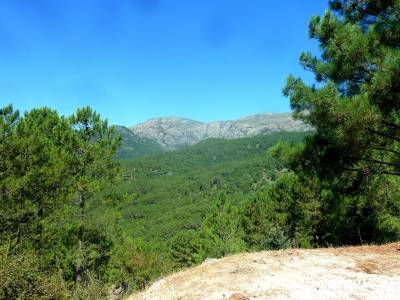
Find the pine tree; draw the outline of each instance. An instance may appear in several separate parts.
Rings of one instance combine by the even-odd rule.
[[[12,109],[14,108],[10,105],[0,109],[0,202],[1,206],[0,213],[0,230],[1,240],[17,239],[19,235],[18,225],[19,219],[16,214],[16,205],[14,195],[16,194],[16,190],[13,186],[11,178],[15,176],[16,168],[13,161],[17,151],[17,145],[16,127],[19,120],[19,112]]]
[[[309,34],[311,38],[318,40],[321,51],[321,57],[314,56],[310,53],[302,53],[300,61],[304,68],[313,72],[317,81],[315,85],[308,86],[300,79],[289,76],[284,93],[289,97],[296,116],[314,127],[317,133],[308,140],[304,151],[303,166],[312,167],[319,172],[319,175],[327,177],[345,173],[350,174],[355,181],[360,176],[400,175],[400,20],[400,0],[381,1],[377,0],[335,0],[330,2],[330,9],[322,17],[318,16],[312,18],[309,27]]]
[[[78,209],[78,224],[77,238],[78,242],[77,253],[75,264],[75,283],[81,281],[86,266],[84,261],[86,260],[84,234],[85,230],[85,218],[88,199],[103,186],[110,181],[118,174],[118,165],[114,160],[115,153],[120,142],[120,138],[115,135],[113,127],[109,127],[107,121],[101,120],[98,114],[88,107],[76,110],[76,113],[69,118],[70,125],[73,131],[73,135],[69,146],[71,155],[69,163],[71,173],[74,178],[74,189],[76,193]]]
[[[179,269],[192,266],[196,264],[201,262],[205,257],[203,250],[203,246],[200,237],[199,232],[192,230],[188,230],[186,231],[182,231],[175,235],[171,240],[171,244],[169,254],[173,262],[174,266]]]
[[[276,205],[264,194],[259,193],[246,201],[241,218],[241,221],[244,233],[244,240],[248,248],[252,249],[261,250],[262,248],[262,244],[266,237],[270,228],[272,227],[272,221],[270,215],[274,210]]]
[[[320,243],[347,244],[357,244],[367,242],[396,240],[400,234],[399,199],[396,192],[391,193],[387,191],[397,191],[400,176],[400,0],[331,0],[330,7],[323,16],[316,16],[311,19],[309,26],[309,36],[319,42],[321,53],[320,57],[307,53],[301,53],[300,62],[305,69],[314,73],[316,81],[311,87],[301,80],[290,75],[283,93],[289,97],[295,117],[311,125],[315,130],[314,134],[306,139],[304,145],[283,156],[287,160],[287,165],[296,171],[303,184],[311,184],[309,188],[316,195],[321,195],[318,207],[322,214],[317,230]]]
[[[200,236],[203,241],[203,248],[206,256],[211,257],[222,257],[228,254],[239,252],[245,250],[245,245],[241,235],[243,235],[239,216],[239,210],[227,199],[225,194],[220,194],[213,205],[201,226],[200,232]]]
[[[9,233],[15,244],[19,244],[22,238],[33,241],[36,249],[41,250],[42,230],[45,218],[51,214],[66,198],[68,192],[68,178],[64,177],[65,165],[63,161],[65,154],[61,141],[63,137],[64,130],[69,128],[67,122],[54,111],[46,108],[33,110],[25,113],[23,117],[18,117],[18,112],[13,112],[10,106],[2,110],[3,117],[1,126],[2,136],[1,151],[2,156],[1,165],[3,177],[1,181],[2,197],[2,211],[7,224],[4,231]]]

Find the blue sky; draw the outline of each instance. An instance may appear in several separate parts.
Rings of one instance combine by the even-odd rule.
[[[59,0],[0,0],[0,107],[10,103],[22,111],[41,106],[46,106],[56,109],[62,114],[71,114],[78,106],[89,105],[112,123],[130,126],[153,117],[168,116],[181,116],[203,121],[234,119],[255,113],[289,111],[288,99],[283,97],[281,92],[289,73],[312,81],[312,74],[305,73],[297,62],[302,49],[318,53],[317,42],[309,40],[307,34],[308,20],[313,15],[322,14],[327,7],[326,0],[280,1],[256,0]]]

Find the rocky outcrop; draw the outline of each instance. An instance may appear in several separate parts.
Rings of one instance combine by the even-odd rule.
[[[152,119],[144,123],[138,124],[131,129],[136,135],[154,140],[167,150],[172,150],[195,144],[203,140],[210,138],[218,138],[233,139],[254,136],[260,134],[278,131],[305,131],[311,129],[299,120],[293,120],[291,113],[264,113],[232,121],[220,121],[205,123],[183,118],[169,117]]]
[[[161,279],[155,283],[146,290],[130,296],[128,300],[179,300],[212,300],[233,299],[237,300],[256,299],[399,299],[400,281],[400,243],[395,243],[382,246],[370,246],[305,250],[306,249],[292,249],[281,251],[270,251],[240,254],[205,263],[199,266],[176,273]]]

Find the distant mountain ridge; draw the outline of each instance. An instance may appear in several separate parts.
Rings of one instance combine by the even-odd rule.
[[[209,138],[217,138],[232,139],[255,136],[257,135],[280,131],[297,132],[305,132],[311,128],[298,120],[294,120],[291,113],[263,113],[242,118],[237,120],[219,121],[205,123],[185,118],[173,117],[164,117],[151,119],[143,123],[135,125],[131,129],[135,136],[155,141],[165,150],[174,150],[183,148],[192,145]]]
[[[126,159],[134,157],[157,153],[164,151],[160,144],[158,144],[155,140],[144,137],[139,136],[132,132],[129,128],[122,126],[115,126],[116,133],[122,137],[122,142],[121,146],[118,150],[117,157],[121,159]]]

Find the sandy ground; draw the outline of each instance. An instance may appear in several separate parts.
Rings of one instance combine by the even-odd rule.
[[[145,291],[132,295],[127,299],[134,300],[203,299],[230,299],[234,300],[259,299],[400,299],[400,242],[383,246],[371,246],[317,249],[312,250],[294,249],[282,251],[269,251],[236,255],[216,260],[209,260],[199,266],[173,274],[156,282]]]

